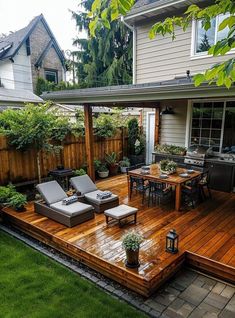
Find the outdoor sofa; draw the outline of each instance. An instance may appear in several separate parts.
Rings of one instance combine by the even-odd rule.
[[[69,201],[69,198],[57,181],[51,181],[39,184],[36,187],[38,191],[42,196],[43,200],[34,203],[35,212],[41,214],[45,216],[69,227],[72,227],[76,225],[84,222],[93,218],[94,218],[94,208],[90,205],[77,201],[67,205],[64,203]]]
[[[99,190],[94,183],[87,174],[82,176],[72,177],[70,180],[72,186],[76,191],[79,195],[83,196],[85,201],[92,205],[95,208],[95,212],[100,213],[101,213],[108,209],[115,207],[119,205],[119,200],[118,196],[112,193],[110,197],[103,199],[99,198],[99,196],[103,194],[103,191]]]

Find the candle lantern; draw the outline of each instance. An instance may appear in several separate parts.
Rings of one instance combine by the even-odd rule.
[[[178,252],[178,238],[179,238],[178,234],[177,234],[175,229],[171,229],[173,230],[170,230],[168,234],[166,236],[166,251],[171,253],[174,254]]]

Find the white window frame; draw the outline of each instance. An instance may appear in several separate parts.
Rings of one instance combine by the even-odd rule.
[[[55,75],[56,81],[53,83],[58,84],[58,71],[53,69],[44,69],[45,78],[46,80],[46,74],[49,74],[50,73]]]
[[[191,57],[192,61],[194,59],[209,58],[214,57],[213,55],[209,54],[208,55],[208,51],[204,52],[200,52],[196,53],[196,48],[197,30],[197,26],[198,20],[194,20],[196,19],[192,20],[192,25],[191,44]],[[215,38],[215,42],[214,45],[217,41],[218,31],[218,20],[219,16],[217,16],[216,19],[216,24],[215,28],[216,30],[214,38]],[[235,52],[235,48],[234,48],[225,54],[234,54]]]
[[[235,98],[228,98],[224,99],[224,98],[219,99],[214,99],[208,98],[210,99],[196,99],[188,100],[187,116],[186,125],[186,138],[185,145],[187,149],[189,147],[191,143],[192,123],[193,105],[194,103],[203,102],[222,102],[224,103],[223,110],[223,114],[221,130],[220,145],[220,151],[218,152],[214,152],[216,155],[221,156],[225,155],[226,154],[222,153],[222,147],[224,131],[225,117],[225,113],[227,102],[231,101],[235,101]]]

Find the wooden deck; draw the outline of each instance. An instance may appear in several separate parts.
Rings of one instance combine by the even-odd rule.
[[[166,280],[171,276],[185,263],[230,282],[235,283],[235,194],[213,192],[213,199],[206,201],[193,210],[175,212],[174,204],[151,207],[141,206],[141,196],[134,194],[132,200],[128,203],[126,176],[122,175],[97,183],[100,189],[112,191],[120,196],[120,202],[139,208],[138,216],[136,225],[129,225],[120,229],[117,225],[106,226],[104,214],[96,215],[95,219],[91,220],[72,228],[68,228],[54,221],[35,213],[33,209],[33,204],[29,204],[26,212],[17,213],[8,208],[3,211],[3,219],[23,231],[53,247],[75,258],[123,285],[143,295],[148,296]],[[141,244],[140,257],[141,264],[139,268],[134,270],[126,268],[124,264],[125,254],[121,245],[121,236],[131,228],[135,228],[143,234],[146,240]],[[165,252],[165,234],[174,227],[179,234],[179,253],[173,255]]]

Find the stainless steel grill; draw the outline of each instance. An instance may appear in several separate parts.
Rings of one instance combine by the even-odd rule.
[[[203,167],[205,164],[205,160],[207,153],[208,148],[203,146],[198,145],[194,145],[189,147],[186,153],[185,160],[184,158],[184,163],[188,164],[189,165],[193,165]]]

